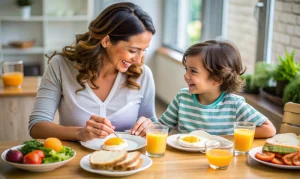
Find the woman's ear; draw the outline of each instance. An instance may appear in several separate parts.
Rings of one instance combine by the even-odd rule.
[[[108,35],[107,35],[101,40],[101,44],[103,48],[106,48],[108,44],[108,43],[110,40]]]

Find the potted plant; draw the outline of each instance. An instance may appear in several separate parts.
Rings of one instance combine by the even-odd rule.
[[[245,81],[245,85],[244,92],[247,93],[251,93],[255,94],[259,93],[259,88],[256,84],[253,78],[253,75],[249,74],[245,74],[240,77]]]
[[[33,0],[16,0],[16,4],[21,8],[21,17],[22,15],[23,19],[27,19],[30,18],[31,14],[31,6],[33,2]]]
[[[299,103],[300,105],[300,76],[297,77],[292,80],[286,87],[284,91],[283,97],[283,101],[284,103],[289,102]]]
[[[300,65],[294,61],[295,54],[295,50],[293,50],[292,53],[287,53],[289,52],[285,51],[285,57],[278,56],[279,62],[279,63],[274,74],[274,81],[275,79],[277,83],[276,88],[276,95],[278,96],[282,96],[285,86],[297,76],[300,72]]]

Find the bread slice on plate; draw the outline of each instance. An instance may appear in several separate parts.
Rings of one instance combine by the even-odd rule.
[[[90,161],[91,167],[95,169],[112,170],[114,165],[117,163],[122,161],[126,159],[127,155],[127,151],[109,151],[99,150],[101,151],[96,151],[92,153],[90,157]]]
[[[298,148],[299,151],[300,149],[300,137],[293,133],[283,133],[281,134],[277,134],[270,138],[266,139],[266,142],[270,144],[277,145],[279,145],[289,147],[293,147]]]
[[[126,170],[128,166],[129,166],[135,162],[140,158],[140,152],[136,151],[134,152],[129,152],[127,155],[126,159],[120,162],[116,163],[114,167],[112,168],[115,170]]]
[[[135,162],[128,166],[127,166],[125,170],[127,171],[132,170],[134,170],[140,168],[143,162],[143,160],[144,159],[140,158],[139,159],[135,161]]]

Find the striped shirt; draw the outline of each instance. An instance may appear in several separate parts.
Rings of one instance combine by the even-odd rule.
[[[201,105],[197,100],[196,95],[189,92],[188,88],[184,88],[178,93],[169,105],[166,111],[162,115],[159,120],[160,123],[168,126],[172,129],[176,126],[178,126],[179,133],[187,133],[191,132],[195,130],[203,130],[211,134],[216,135],[224,135],[233,134],[233,125],[235,121],[244,121],[253,122],[256,126],[260,126],[268,119],[263,115],[251,106],[244,101],[246,100],[242,97],[234,94],[228,94],[223,92],[217,100],[213,103],[209,105]]]

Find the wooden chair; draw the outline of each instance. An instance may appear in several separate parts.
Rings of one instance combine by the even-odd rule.
[[[284,109],[284,113],[282,122],[279,133],[295,133],[296,135],[300,135],[300,104],[289,102],[285,104]]]

